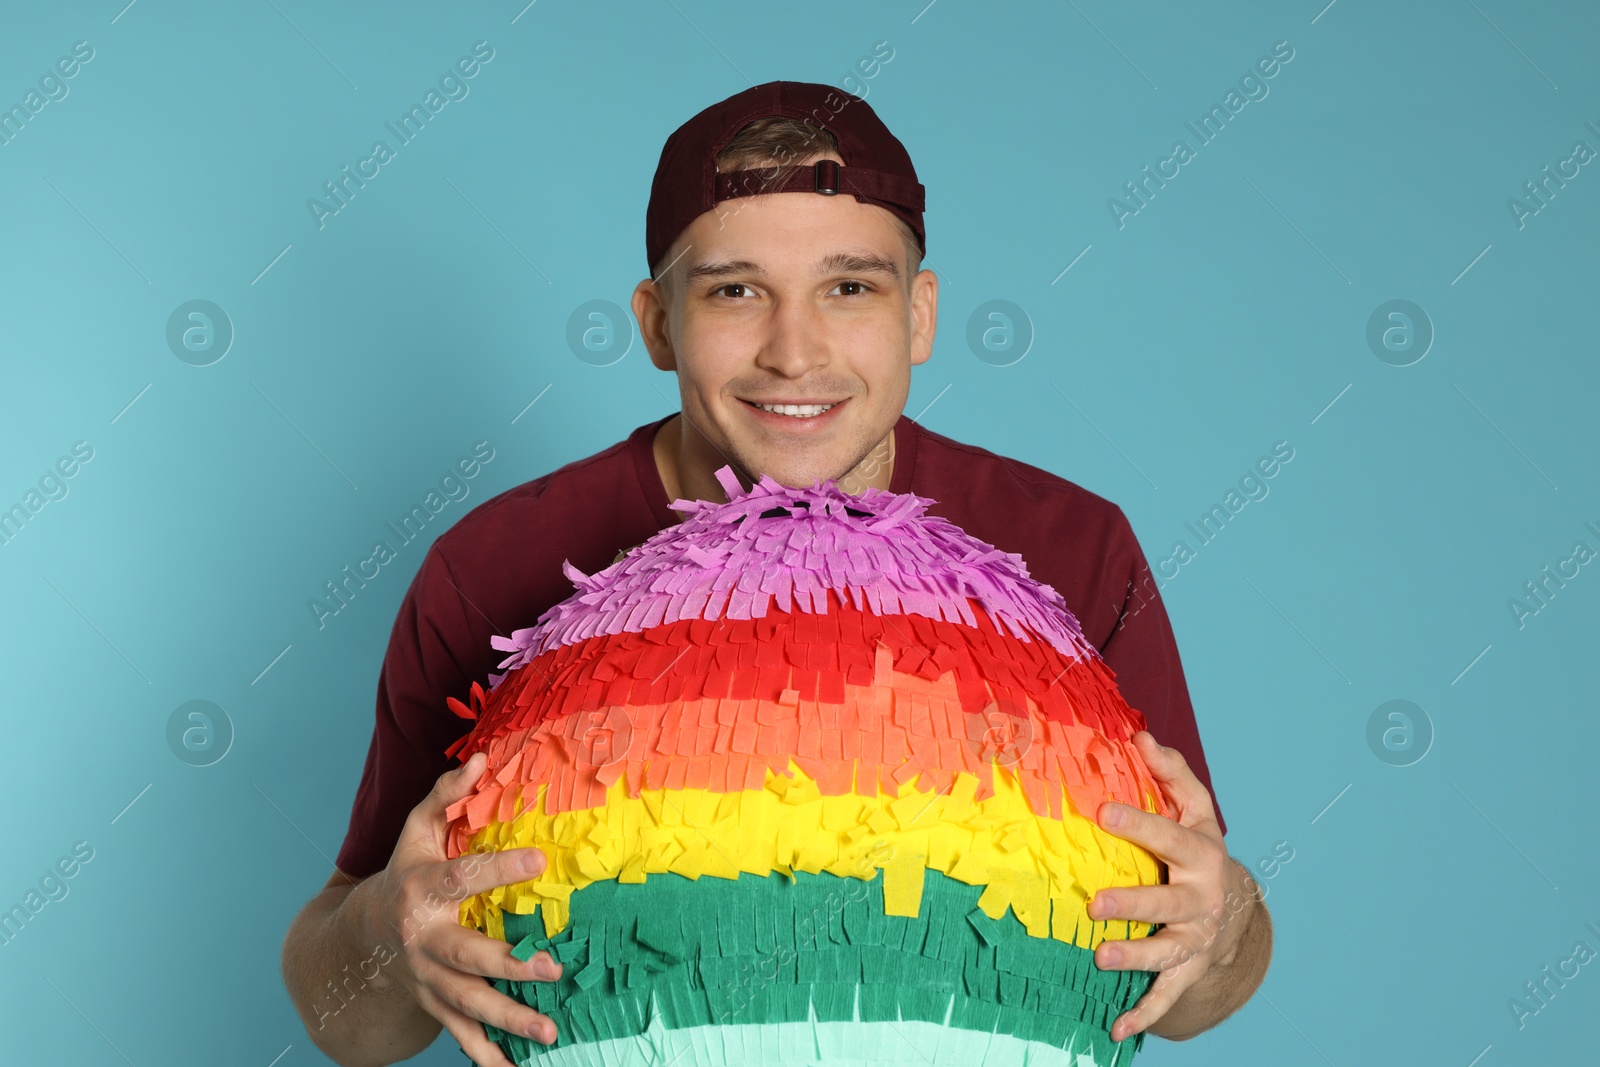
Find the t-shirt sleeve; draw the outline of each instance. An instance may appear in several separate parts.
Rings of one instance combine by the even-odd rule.
[[[458,764],[444,751],[472,725],[449,711],[445,701],[450,695],[465,701],[474,678],[464,663],[477,662],[473,649],[488,649],[491,630],[485,620],[476,617],[435,541],[429,549],[398,610],[380,672],[373,732],[345,838],[335,862],[339,870],[356,877],[366,877],[385,868],[410,811],[426,796],[440,775]]]
[[[1116,674],[1118,687],[1127,702],[1145,716],[1148,730],[1159,744],[1180,750],[1191,770],[1211,794],[1219,826],[1225,835],[1226,825],[1212,783],[1171,623],[1146,559],[1124,514],[1117,508],[1121,544],[1114,546],[1109,558],[1125,575],[1126,597],[1115,627],[1099,652]]]

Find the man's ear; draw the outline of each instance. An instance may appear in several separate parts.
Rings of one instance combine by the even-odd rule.
[[[677,371],[676,361],[670,338],[667,319],[669,295],[659,283],[645,278],[638,283],[631,298],[631,307],[640,329],[641,336],[654,366],[665,371]]]
[[[937,276],[932,270],[922,269],[912,279],[910,296],[911,336],[910,362],[914,365],[926,362],[931,355],[937,320],[938,284]]]

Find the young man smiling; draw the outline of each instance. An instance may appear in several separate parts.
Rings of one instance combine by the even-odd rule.
[[[806,485],[832,477],[854,492],[890,486],[894,429],[907,400],[911,367],[930,358],[936,322],[938,287],[934,272],[920,269],[920,236],[898,215],[854,195],[765,195],[739,197],[698,215],[652,263],[654,279],[638,283],[631,304],[655,367],[677,373],[683,411],[662,424],[654,439],[654,454],[669,498],[724,499],[712,471],[730,463],[749,484],[753,474],[766,473],[785,485]],[[790,116],[755,119],[715,161],[720,174],[754,173],[747,187],[777,186],[789,174],[823,183],[846,169],[817,167],[819,161],[843,164],[835,136]]]
[[[519,962],[506,944],[458,925],[456,903],[464,896],[538,875],[545,858],[534,848],[444,859],[444,812],[483,773],[481,755],[453,771],[443,751],[470,726],[445,708],[499,664],[491,643],[571,594],[561,561],[590,574],[678,518],[673,499],[726,499],[713,472],[728,463],[748,485],[763,473],[794,487],[832,478],[851,493],[874,487],[933,498],[929,511],[1026,560],[1031,573],[1060,592],[1151,728],[1135,740],[1177,814],[1174,820],[1108,801],[1096,815],[1104,829],[1151,849],[1167,865],[1167,884],[1101,891],[1090,904],[1090,917],[1162,923],[1160,932],[1136,942],[1105,941],[1095,953],[1098,967],[1161,972],[1141,1002],[1113,1023],[1114,1040],[1142,1031],[1177,1039],[1200,1033],[1242,1006],[1266,974],[1272,930],[1258,887],[1228,852],[1170,623],[1158,597],[1132,606],[1150,571],[1125,516],[1114,504],[1048,472],[927,431],[903,415],[912,367],[930,358],[937,317],[938,279],[920,266],[925,247],[923,190],[905,150],[863,101],[825,85],[772,81],[705,109],[669,137],[657,169],[646,219],[649,278],[636,286],[631,303],[654,366],[677,374],[682,410],[635,429],[625,441],[484,502],[433,543],[401,606],[380,675],[374,735],[335,872],[292,924],[283,949],[284,980],[314,1042],[341,1064],[387,1064],[420,1052],[445,1028],[482,1067],[509,1064],[481,1023],[551,1042],[553,1022],[492,988],[486,978],[551,980],[562,968],[544,952]],[[378,956],[385,965],[353,976],[349,966]]]

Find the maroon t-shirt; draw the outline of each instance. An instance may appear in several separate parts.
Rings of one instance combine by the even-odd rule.
[[[484,684],[506,654],[491,647],[490,636],[533,625],[542,613],[574,592],[560,565],[565,559],[589,575],[611,564],[617,555],[681,520],[671,509],[653,456],[653,435],[668,416],[635,429],[625,441],[491,498],[472,510],[431,545],[399,608],[379,677],[375,727],[346,835],[335,865],[347,874],[363,878],[385,867],[408,814],[456,761],[443,753],[471,724],[447,710],[446,697],[465,699],[474,681]],[[1125,700],[1144,715],[1155,739],[1182,752],[1195,775],[1211,790],[1210,777],[1170,622],[1130,525],[1119,506],[1045,470],[933,433],[902,414],[895,427],[895,453],[890,491],[932,498],[929,513],[944,517],[977,538],[1023,557],[1031,576],[1056,588],[1113,671]]]

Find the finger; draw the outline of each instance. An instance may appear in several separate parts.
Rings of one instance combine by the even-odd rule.
[[[1215,818],[1215,810],[1209,793],[1190,769],[1181,751],[1160,745],[1146,729],[1134,734],[1133,742],[1153,775],[1180,812],[1180,821],[1190,825],[1189,815],[1196,819]]]
[[[1139,1032],[1147,1030],[1166,1014],[1184,992],[1198,980],[1198,974],[1189,974],[1180,971],[1160,973],[1148,990],[1133,1007],[1116,1019],[1111,1030],[1112,1041],[1121,1041]]]
[[[1160,972],[1181,968],[1198,954],[1198,950],[1186,942],[1178,932],[1169,928],[1147,937],[1124,940],[1105,940],[1094,951],[1094,962],[1101,970],[1138,970]]]
[[[538,952],[525,962],[511,954],[511,946],[505,942],[464,926],[454,926],[442,929],[420,946],[427,956],[452,970],[470,975],[519,981],[558,979],[563,967],[547,952]]]
[[[444,813],[449,806],[470,795],[484,772],[487,756],[481,751],[475,753],[462,765],[439,776],[430,790],[408,815],[401,836],[403,842],[417,838],[420,833],[423,839],[443,846],[448,824]]]
[[[1172,819],[1114,801],[1104,801],[1097,812],[1099,825],[1108,832],[1142,846],[1170,865],[1189,865],[1200,859],[1203,839],[1197,831]]]
[[[547,1044],[555,1042],[557,1031],[552,1019],[497,991],[483,978],[441,968],[432,971],[425,982],[436,980],[438,984],[431,984],[431,993],[460,1014],[477,1023],[487,1023],[507,1032],[521,1035]]]
[[[438,801],[440,810],[471,794],[484,769],[488,756],[481,750],[473,753],[471,757],[460,766],[440,776],[436,781],[429,799]]]
[[[424,1006],[428,1012],[433,1015],[450,1034],[477,1067],[516,1067],[495,1042],[490,1040],[481,1022],[468,1016],[436,996],[426,996]]]
[[[1166,884],[1147,886],[1120,886],[1095,893],[1087,905],[1088,916],[1097,921],[1114,919],[1150,923],[1170,924],[1198,920],[1204,913],[1199,892],[1187,885]]]
[[[466,853],[437,865],[440,878],[437,891],[456,901],[497,887],[528,881],[543,873],[547,866],[546,855],[534,846],[509,849]]]

